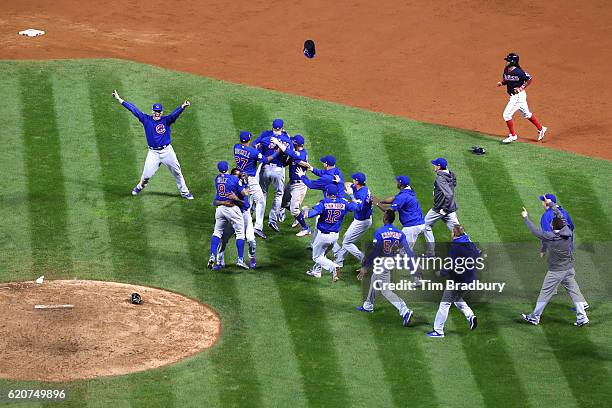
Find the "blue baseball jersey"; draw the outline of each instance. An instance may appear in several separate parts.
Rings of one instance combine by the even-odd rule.
[[[239,189],[241,190],[241,194],[237,194],[239,198],[244,201],[244,205],[240,205],[239,207],[243,213],[249,210],[251,206],[250,205],[249,196],[248,198],[247,191],[247,186],[241,181],[243,180],[239,180]]]
[[[240,181],[237,177],[229,174],[221,173],[216,176],[215,181],[215,186],[216,192],[215,201],[227,201],[229,193],[233,193],[239,197],[241,197],[243,194],[244,187]]]
[[[355,200],[357,200],[359,204],[354,213],[354,219],[359,220],[365,220],[371,218],[372,214],[372,206],[371,195],[369,189],[365,186],[357,190],[353,184],[352,188],[354,192],[353,196]]]
[[[335,183],[333,176],[327,175],[322,176],[315,180],[311,180],[305,175],[301,176],[301,180],[309,189],[320,190],[323,192],[323,198],[327,197],[325,192],[327,185],[332,184],[330,183]]]
[[[338,184],[339,186],[338,193],[337,197],[343,198],[347,196],[344,189],[344,177],[341,171],[336,167],[327,170],[321,169],[313,169],[313,174],[321,178],[323,178],[326,176],[331,176],[332,183],[334,182],[334,178],[337,174],[339,176],[340,180]],[[326,177],[324,180],[329,180]],[[325,192],[324,195],[325,198]]]
[[[551,224],[554,217],[554,213],[550,207],[541,216],[540,224],[542,231],[547,231],[549,232],[553,230]],[[574,225],[568,213],[560,206],[557,206],[565,218],[570,229],[574,232]]]
[[[154,120],[152,116],[145,114],[132,104],[126,101],[121,104],[132,113],[143,124],[147,141],[149,147],[156,149],[171,144],[171,130],[170,125],[173,124],[184,110],[181,106],[177,107],[170,115],[160,117],[160,120]]]
[[[503,74],[503,83],[506,84],[508,94],[513,95],[515,88],[520,87],[526,82],[532,79],[530,75],[519,67],[507,66],[509,67],[505,67]]]
[[[477,279],[476,266],[477,265],[476,258],[480,257],[481,252],[466,234],[453,239],[450,245],[448,256],[453,260],[452,265],[463,265],[463,269],[443,269],[441,272],[441,276],[448,276],[448,278],[456,282],[467,283],[471,283]],[[466,266],[466,264],[472,266],[469,270]],[[472,258],[472,261],[468,262],[465,261]],[[462,263],[456,262],[460,259]]]
[[[239,144],[234,144],[234,159],[236,163],[236,167],[242,171],[240,172],[246,173],[247,175],[252,177],[256,175],[257,165],[257,161],[263,161],[264,157],[262,153],[258,150],[252,147]]]
[[[257,147],[264,156],[273,156],[275,152],[277,155],[270,163],[280,167],[283,167],[287,165],[285,155],[294,148],[289,135],[284,131],[279,135],[275,135],[272,130],[265,130],[252,144]],[[281,140],[286,147],[286,150],[284,154],[278,153],[278,147],[270,141],[273,136]]]
[[[410,187],[406,187],[399,192],[390,206],[390,209],[398,212],[400,221],[403,227],[410,227],[424,224],[424,220],[422,211],[415,193]]]
[[[366,266],[372,266],[375,257],[393,257],[400,253],[400,249],[403,249],[408,257],[412,259],[414,255],[409,245],[406,237],[404,233],[392,224],[387,224],[377,229],[374,234],[373,247],[369,255],[365,259],[363,265]],[[411,262],[411,268],[413,268],[413,264]]]
[[[353,212],[357,207],[357,205],[342,198],[325,198],[308,211],[308,219],[320,215],[317,227],[321,233],[339,232],[341,228],[343,219],[348,212]]]
[[[289,160],[289,177],[291,181],[298,181],[302,179],[297,175],[296,170],[301,167],[299,164],[300,161],[308,162],[308,154],[306,149],[298,150],[293,149],[290,151],[286,152]]]

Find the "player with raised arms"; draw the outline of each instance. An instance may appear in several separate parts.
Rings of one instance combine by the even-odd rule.
[[[139,182],[132,191],[132,195],[138,195],[146,186],[151,178],[162,164],[166,166],[175,178],[177,186],[182,197],[189,200],[193,199],[192,195],[189,191],[182,174],[180,165],[174,150],[171,144],[171,126],[178,118],[185,109],[191,105],[190,101],[186,100],[169,115],[163,117],[163,108],[161,104],[157,103],[152,105],[152,115],[147,115],[142,112],[134,105],[121,98],[115,89],[112,94],[114,98],[118,101],[136,117],[142,124],[144,128],[149,150],[146,158],[142,175]]]

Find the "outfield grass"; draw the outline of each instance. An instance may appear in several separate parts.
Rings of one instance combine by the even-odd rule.
[[[44,62],[0,62],[2,71],[0,108],[6,119],[1,141],[7,157],[0,162],[2,281],[31,280],[43,274],[49,279],[103,279],[162,287],[194,297],[216,309],[222,318],[223,336],[214,348],[172,366],[131,375],[64,384],[71,396],[67,406],[292,406],[397,406],[584,407],[605,405],[611,396],[612,357],[609,296],[612,291],[608,253],[612,239],[611,197],[612,162],[574,155],[527,144],[499,145],[499,139],[264,90],[229,84],[124,61],[89,60]],[[382,301],[372,316],[354,311],[366,289],[349,275],[356,263],[348,261],[344,280],[334,285],[329,279],[313,280],[303,274],[312,261],[303,241],[293,236],[286,221],[282,232],[258,243],[258,270],[214,273],[205,269],[215,213],[211,206],[216,161],[231,160],[231,148],[242,128],[259,134],[276,117],[284,118],[288,132],[304,134],[311,160],[332,152],[345,175],[364,170],[373,193],[384,197],[395,193],[394,175],[409,174],[425,212],[431,204],[432,158],[445,156],[458,177],[459,218],[474,240],[491,243],[530,242],[529,250],[501,252],[511,288],[522,296],[512,300],[484,302],[473,306],[481,321],[477,331],[468,335],[465,320],[452,310],[445,340],[432,340],[423,335],[431,326],[438,305],[428,302],[414,303],[415,317],[412,328],[403,328],[394,308]],[[517,316],[532,307],[546,266],[537,256],[538,245],[519,217],[523,204],[539,219],[540,205],[537,196],[554,191],[577,224],[578,279],[591,305],[591,326],[576,330],[565,294],[555,297],[538,328],[518,323]],[[180,200],[170,173],[162,167],[141,196],[133,198],[129,193],[139,178],[147,149],[140,123],[110,97],[113,89],[145,111],[152,102],[162,102],[168,112],[188,96],[194,103],[173,126],[174,146],[195,201]],[[467,150],[476,143],[488,149],[487,156],[474,156]],[[542,275],[525,276],[523,260],[531,262]],[[45,385],[2,380],[0,388]],[[449,240],[444,226],[435,229],[438,240]],[[311,192],[306,201],[313,204],[320,194]],[[233,260],[236,252],[230,248],[227,261]]]

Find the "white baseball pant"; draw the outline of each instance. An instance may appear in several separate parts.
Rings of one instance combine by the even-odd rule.
[[[517,94],[511,95],[509,99],[508,103],[503,113],[503,117],[505,121],[511,120],[514,114],[519,110],[526,119],[531,118],[532,114],[529,110],[527,99],[527,95],[525,91],[522,91]]]
[[[326,257],[327,250],[334,246],[337,242],[339,234],[335,232],[325,233],[319,231],[316,238],[313,243],[312,258],[315,263],[315,266],[318,266],[327,270],[333,274],[338,266],[331,260]]]
[[[254,228],[259,230],[263,230],[263,224],[265,216],[265,197],[261,187],[259,183],[259,178],[257,174],[254,176],[248,176],[248,185],[249,195],[252,199],[251,204],[255,209],[255,223]]]
[[[355,244],[356,244],[372,225],[372,217],[365,220],[358,220],[354,219],[345,233],[343,238],[342,247],[336,243],[333,248],[335,259],[335,263],[341,267],[342,267],[347,251],[361,262],[363,261],[364,255]]]
[[[469,320],[474,314],[471,308],[467,304],[463,298],[466,292],[467,291],[462,291],[445,289],[443,293],[439,308],[435,317],[434,326],[434,330],[440,334],[444,334],[444,329],[445,323],[448,317],[449,309],[453,303],[464,315]]]
[[[263,166],[260,175],[260,183],[264,196],[263,209],[265,213],[265,204],[269,187],[272,186],[275,191],[275,195],[273,203],[269,213],[269,222],[278,222],[284,190],[285,174],[285,169],[274,164],[270,163]]]
[[[168,145],[167,147],[161,150],[155,150],[149,149],[146,158],[143,171],[138,187],[143,189],[162,164],[166,166],[175,178],[177,186],[181,194],[189,194],[189,190],[182,174],[180,165],[172,145]]]
[[[307,193],[308,189],[306,185],[300,181],[295,182],[291,180],[286,187],[283,196],[283,201],[282,206],[289,209],[291,214],[295,217],[301,212],[301,206],[304,200]]]
[[[256,241],[254,233],[254,229],[250,209],[242,212],[245,229],[245,235],[248,246],[248,253],[250,259],[256,256]],[[217,264],[224,265],[225,263],[224,253],[228,243],[231,238],[235,233],[233,226],[229,223],[226,223],[224,229],[221,241],[217,254]]]
[[[402,228],[402,231],[406,237],[410,247],[410,249],[413,249],[417,239],[420,234],[424,234],[426,229],[426,224],[420,224],[420,225],[405,227]]]
[[[398,310],[400,315],[404,316],[409,309],[404,301],[396,294],[388,288],[388,286],[391,280],[391,270],[385,269],[379,274],[373,272],[367,297],[363,304],[363,308],[369,311],[373,311],[376,296],[379,292]]]
[[[244,218],[242,212],[238,206],[226,207],[228,206],[217,206],[215,214],[215,225],[213,235],[221,239],[222,239],[225,228],[227,224],[231,225],[235,233],[236,239],[245,239]]]
[[[435,238],[432,230],[432,226],[439,220],[443,220],[450,231],[452,231],[454,225],[459,224],[456,212],[449,213],[445,215],[440,214],[440,213],[430,209],[425,217],[425,228],[424,232],[425,239],[427,243],[427,251],[428,255],[433,256],[435,252]]]

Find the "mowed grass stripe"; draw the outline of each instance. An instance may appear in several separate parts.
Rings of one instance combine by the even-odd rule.
[[[436,406],[445,402],[446,392],[438,393],[435,384],[439,383],[435,371],[435,364],[432,355],[425,359],[422,346],[414,347],[414,341],[421,343],[421,338],[427,325],[424,321],[430,312],[421,305],[411,301],[409,294],[397,292],[415,312],[410,329],[398,328],[398,316],[396,311],[380,294],[377,298],[374,315],[359,314],[358,318],[368,323],[376,341],[376,348],[375,352],[384,365],[385,380],[391,390],[395,406],[404,406],[407,400],[413,400],[420,406]],[[412,149],[408,150],[404,147],[409,145],[404,138],[405,134],[396,129],[390,127],[363,136],[355,155],[358,160],[367,170],[368,179],[367,183],[373,195],[384,198],[398,194],[395,177],[399,175],[409,175],[414,180],[423,180],[410,168],[412,163],[417,163],[419,155]],[[370,277],[368,274],[361,284],[361,293],[354,305],[363,302],[369,288]],[[373,231],[382,225],[382,212],[375,208],[373,214]],[[419,374],[407,375],[397,367],[410,367],[410,371]],[[414,389],[424,389],[425,393],[415,393]],[[397,218],[395,225],[401,227]],[[400,350],[411,350],[404,353]],[[369,236],[367,242],[372,242]]]
[[[68,233],[72,242],[78,243],[76,248],[71,253],[76,275],[88,278],[105,279],[112,268],[111,260],[108,254],[110,240],[107,222],[104,217],[106,211],[104,198],[101,168],[97,152],[95,134],[91,120],[79,120],[78,118],[92,118],[89,100],[89,89],[82,69],[53,72],[53,86],[64,176],[66,183],[66,193],[69,198],[67,208]]]
[[[488,373],[500,362],[510,359],[514,366],[513,373],[520,373],[520,387],[528,387],[522,384],[540,384],[540,392],[521,395],[520,400],[522,404],[529,406],[537,406],[546,400],[557,401],[563,406],[574,406],[575,402],[569,391],[569,387],[559,387],[557,377],[552,382],[546,377],[542,378],[542,371],[549,370],[560,374],[560,368],[553,356],[539,353],[540,364],[534,365],[532,356],[523,352],[525,345],[521,325],[516,325],[513,317],[519,312],[514,304],[507,305],[504,300],[492,298],[471,305],[479,320],[479,326],[474,334],[462,338],[462,345],[468,352],[470,364],[478,371],[478,384],[483,392],[490,392]],[[448,156],[452,163],[452,170],[458,173],[458,182],[457,195],[459,203],[459,219],[472,239],[478,243],[501,242],[502,238],[487,210],[485,202],[487,198],[479,184],[480,173],[473,173],[470,169],[474,167],[489,166],[488,157],[466,155],[464,151],[457,151],[454,156]],[[508,283],[506,290],[525,290],[525,284],[519,281],[514,272],[511,276],[498,277],[500,281]],[[546,341],[540,338],[534,338],[529,344],[540,349],[548,347]],[[464,327],[465,321],[460,313],[455,312],[453,321]],[[502,257],[504,263],[510,263],[510,254],[503,252]],[[484,271],[480,279],[491,280]],[[500,378],[494,378],[491,387],[495,387]],[[496,401],[493,395],[490,404],[494,405]],[[502,246],[497,246],[497,250],[503,250]]]
[[[20,80],[23,122],[22,134],[27,178],[29,210],[29,223],[34,273],[47,276],[48,280],[71,276],[72,262],[70,253],[72,247],[67,230],[67,218],[65,182],[62,163],[50,72],[44,69],[31,68],[20,72]]]
[[[115,280],[131,282],[144,280],[149,283],[154,283],[151,275],[155,273],[153,265],[155,257],[148,240],[147,227],[142,203],[130,194],[131,187],[134,183],[134,171],[136,167],[136,152],[126,115],[130,114],[109,96],[109,92],[121,85],[122,81],[111,72],[106,75],[89,78],[89,95],[99,160],[102,170],[104,197],[106,203],[107,219],[110,236],[111,254],[113,258],[113,276]],[[166,369],[157,369],[133,375],[136,380],[129,385],[130,401],[133,406],[146,406],[151,403],[142,396],[146,395],[162,406],[175,406],[173,386],[167,375]],[[107,108],[99,101],[107,101],[108,105],[114,103],[117,110],[113,111],[113,118],[107,116]]]
[[[489,364],[497,362],[497,357],[492,362],[482,361],[486,355],[495,355],[501,348],[509,350],[513,366],[513,372],[520,376],[520,386],[524,387],[536,383],[540,384],[540,392],[519,394],[533,406],[539,406],[545,401],[554,401],[564,406],[575,406],[575,401],[569,390],[569,386],[561,375],[561,369],[553,354],[541,350],[547,350],[549,346],[546,340],[540,336],[531,337],[529,342],[524,340],[525,336],[530,334],[527,327],[517,324],[516,317],[522,311],[513,303],[509,305],[500,299],[495,307],[490,303],[481,304],[478,308],[482,310],[478,332],[482,336],[481,341],[486,341],[487,353],[478,353],[474,351],[475,364],[482,365],[485,369]],[[495,158],[476,156],[463,152],[465,166],[462,171],[467,178],[461,188],[467,188],[466,195],[469,199],[472,216],[479,215],[478,219],[466,227],[469,234],[475,226],[484,227],[485,232],[471,238],[481,242],[502,242],[504,237],[499,225],[502,221],[501,208],[492,216],[488,206],[503,203],[508,207],[503,218],[518,230],[516,223],[523,222],[517,215],[513,225],[511,208],[517,205],[511,202],[520,202],[520,196],[516,191],[510,196],[502,195],[498,197],[498,192],[492,189],[490,181],[507,175],[490,174],[491,169],[496,169],[499,159]],[[528,283],[519,279],[519,271],[513,268],[514,272],[511,276],[499,278],[509,286],[516,285],[518,290],[528,291]],[[526,343],[539,350],[538,363],[534,364],[533,355],[524,352]],[[502,254],[505,263],[512,263],[510,251]],[[482,377],[481,386],[487,388],[488,379],[485,372]],[[465,344],[469,347],[475,347],[474,341]],[[558,373],[552,377],[542,373]],[[498,217],[496,223],[493,217]],[[498,250],[504,250],[500,245]]]
[[[108,225],[110,240],[110,254],[113,266],[113,278],[118,281],[133,282],[147,282],[152,269],[152,259],[146,232],[146,223],[142,220],[143,212],[142,202],[131,196],[130,191],[136,183],[141,163],[137,162],[136,143],[131,134],[128,112],[108,95],[113,89],[122,86],[120,78],[109,72],[104,75],[98,75],[88,72],[91,76],[89,80],[89,98],[99,163],[101,170],[101,182],[106,210],[104,216]]]
[[[559,202],[568,212],[575,226],[575,239],[580,243],[592,246],[591,256],[595,270],[599,277],[598,281],[600,285],[604,287],[607,294],[612,293],[612,277],[609,272],[609,257],[600,250],[603,247],[612,247],[612,222],[604,209],[609,203],[601,202],[589,176],[583,172],[573,169],[569,170],[554,169],[549,168],[546,175],[554,187],[551,191],[555,192]],[[567,177],[568,170],[573,177]],[[587,298],[589,293],[583,293]]]
[[[580,332],[568,325],[564,327],[546,320],[546,312],[542,321],[541,329],[545,334],[549,344],[553,351],[575,399],[580,406],[588,406],[588,400],[585,396],[584,391],[585,387],[593,387],[592,381],[588,383],[574,362],[567,358],[568,354],[564,346],[569,338],[580,336]],[[493,220],[498,231],[504,239],[519,239],[528,233],[526,228],[516,228],[516,223],[508,222],[507,208],[521,208],[520,195],[516,188],[513,184],[508,183],[503,191],[498,191],[494,200],[485,201],[489,214]],[[490,190],[490,186],[486,186],[495,178],[506,180],[512,179],[503,162],[490,157],[489,164],[486,170],[487,177],[482,173],[484,168],[471,167],[470,169],[473,175],[480,180],[478,186],[484,191]],[[583,334],[581,346],[585,354],[597,355],[596,346]],[[519,273],[520,261],[510,256],[511,263],[521,281],[525,282],[523,276]],[[592,366],[595,373],[594,377],[602,379],[608,377],[605,371]],[[534,241],[534,249],[539,244]]]
[[[251,331],[246,320],[254,318],[244,305],[245,300],[238,287],[238,281],[242,276],[233,276],[227,273],[209,271],[206,267],[214,224],[215,209],[211,204],[215,196],[214,179],[217,174],[216,162],[222,160],[231,161],[231,116],[224,98],[219,95],[209,94],[208,87],[204,86],[198,92],[198,103],[193,106],[196,111],[192,133],[195,139],[189,149],[186,160],[199,162],[205,154],[206,165],[197,169],[197,187],[192,191],[199,194],[194,201],[199,208],[185,207],[183,218],[191,261],[197,268],[198,279],[204,279],[202,291],[217,307],[222,319],[222,337],[210,354],[210,360],[218,389],[218,399],[222,406],[248,405],[255,406],[264,406],[264,385],[256,366],[256,360],[260,357],[257,350],[250,340]],[[235,273],[235,248],[232,240],[226,254],[226,262]],[[201,225],[201,231],[194,233],[194,221],[196,226]],[[209,293],[211,288],[215,288],[214,293]]]
[[[202,274],[208,274],[206,268],[207,252],[203,241],[205,232],[209,228],[204,228],[202,215],[210,212],[210,206],[204,192],[203,174],[208,174],[205,161],[206,155],[199,117],[203,105],[196,103],[187,109],[172,127],[173,146],[177,155],[186,182],[195,199],[190,201],[179,198],[174,179],[165,168],[160,169],[159,181],[168,196],[159,196],[160,200],[171,202],[172,206],[168,210],[168,221],[175,233],[170,239],[169,245],[177,246],[175,265],[181,265],[173,274],[163,273],[166,283],[180,292],[198,298],[204,303],[209,304],[214,300],[212,294],[203,292],[209,285],[202,280]],[[210,358],[210,351],[206,351],[190,361],[187,367],[180,367],[183,380],[174,384],[176,402],[176,406],[187,406],[193,403],[192,395],[198,395],[211,406],[220,406],[219,391],[223,385],[215,375],[215,370]],[[194,91],[180,82],[174,82],[172,87],[162,86],[159,90],[161,97],[159,101],[170,109]],[[169,264],[162,267],[162,271],[167,271],[173,266]]]
[[[298,363],[278,291],[272,275],[266,272],[260,264],[256,270],[243,273],[236,278],[236,285],[242,299],[243,313],[250,314],[252,310],[267,310],[266,314],[256,319],[247,319],[247,325],[254,350],[254,364],[263,387],[267,391],[262,395],[266,406],[306,406],[306,398]],[[243,100],[230,99],[229,104],[233,125],[234,135],[228,145],[228,153],[233,154],[231,146],[238,141],[238,134],[243,129],[252,132],[255,139],[262,129],[268,126],[270,121],[262,106]],[[270,251],[279,250],[258,238],[257,247],[257,257],[260,261],[268,259]],[[287,211],[285,226],[292,217]],[[283,225],[283,234],[290,233]],[[245,246],[245,261],[248,257],[248,251]],[[226,264],[232,260],[226,254]],[[233,245],[235,238],[233,238],[228,246]],[[234,251],[227,251],[228,255]]]
[[[19,280],[29,280],[33,279],[30,228],[27,229],[29,209],[25,149],[22,138],[23,115],[21,102],[22,94],[19,81],[18,70],[3,66],[3,70],[6,74],[0,79],[0,86],[3,91],[3,96],[0,100],[0,109],[6,117],[11,119],[5,122],[2,140],[4,148],[11,153],[11,160],[0,160],[0,173],[8,176],[0,177],[0,189],[3,193],[0,202],[0,211],[4,214],[11,214],[12,216],[2,218],[0,233],[0,280],[4,281]]]
[[[342,280],[334,285],[326,286],[319,291],[324,304],[339,312],[328,314],[328,321],[331,331],[331,340],[337,350],[339,362],[346,381],[348,391],[355,403],[366,405],[378,404],[383,405],[390,405],[394,403],[394,397],[391,389],[386,382],[384,362],[371,350],[371,345],[377,340],[368,324],[362,324],[358,327],[353,327],[347,320],[359,317],[354,308],[360,301],[357,296],[353,301],[350,296],[342,296],[345,302],[338,302],[338,292],[357,287],[357,282],[352,272],[359,263],[352,255],[347,254],[344,264]],[[338,167],[343,173],[345,182],[350,182],[352,173],[362,169],[362,164],[354,160],[353,146],[349,144],[347,132],[336,118],[325,110],[311,108],[308,115],[303,119],[303,130],[308,134],[316,155],[311,154],[310,163],[321,169],[322,165],[318,160],[322,155],[331,154],[336,158]],[[346,215],[338,242],[341,246],[344,233],[355,217],[351,214]],[[370,379],[366,387],[360,377],[354,375],[355,372],[369,372]],[[330,281],[330,274],[323,270],[322,283]],[[370,240],[371,230],[361,240]],[[327,256],[333,260],[333,252],[330,251]],[[351,342],[355,338],[361,338],[360,342]],[[321,283],[314,280],[313,284],[320,285]],[[312,264],[312,258],[307,260]],[[316,191],[320,196],[322,192]]]
[[[451,310],[446,330],[450,335],[440,345],[425,336],[425,331],[431,329],[437,308],[437,303],[429,304],[428,302],[414,305],[415,311],[415,342],[421,345],[421,349],[428,349],[435,348],[436,352],[428,353],[415,361],[425,361],[430,372],[431,382],[435,390],[445,390],[450,386],[465,390],[466,397],[462,399],[462,403],[469,404],[483,405],[481,391],[474,377],[466,350],[459,352],[467,326],[462,314],[460,338],[454,338],[456,322],[452,317],[459,312]],[[388,127],[381,133],[386,151],[393,168],[393,173],[397,175],[408,175],[411,179],[412,187],[417,195],[421,208],[425,214],[432,205],[431,194],[425,194],[433,189],[432,184],[435,177],[429,157],[436,157],[444,155],[438,151],[427,151],[419,142],[419,138],[423,136],[417,129],[407,128],[394,128]],[[442,405],[457,405],[456,396],[443,391],[438,391],[436,395]],[[437,241],[447,242],[449,239],[447,227],[440,221],[435,229]],[[417,241],[416,249],[424,249],[425,237],[421,235]],[[460,377],[449,376],[453,372],[461,372],[465,374]],[[416,387],[421,384],[420,379],[413,379]],[[438,149],[438,147],[429,145],[429,150]],[[410,292],[406,292],[405,296],[410,296]],[[430,275],[424,277],[430,279]],[[396,224],[401,225],[398,220]]]

